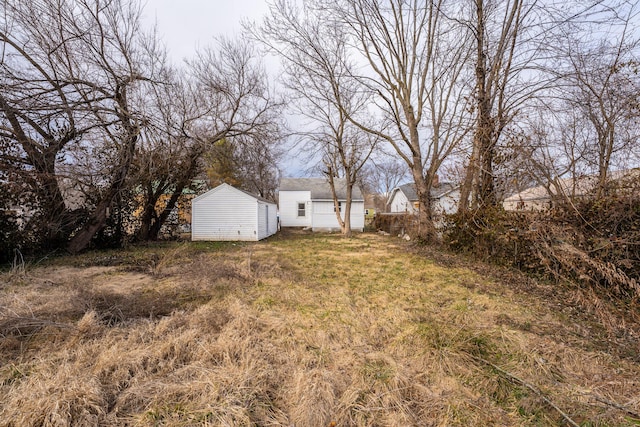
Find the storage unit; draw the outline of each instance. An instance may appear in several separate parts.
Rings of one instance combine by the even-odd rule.
[[[217,187],[197,197],[192,200],[192,240],[221,241],[255,241],[263,239],[276,233],[278,229],[277,204],[224,183]]]

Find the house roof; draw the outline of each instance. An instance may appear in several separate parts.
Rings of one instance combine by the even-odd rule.
[[[593,190],[599,181],[596,175],[586,175],[576,178],[570,178],[558,179],[557,183],[560,188],[562,193],[569,195],[580,196],[584,196]],[[540,185],[526,189],[508,197],[503,202],[532,201],[537,200],[548,200],[552,197],[545,186]],[[610,172],[608,176],[609,180],[617,181],[626,178],[632,179],[640,176],[640,169],[630,169]],[[551,185],[550,189],[553,195],[558,191],[556,186]]]
[[[430,194],[432,199],[438,199],[447,194],[451,192],[457,188],[453,183],[447,182],[442,182],[436,187],[432,187]],[[393,192],[402,191],[409,201],[418,201],[418,197],[415,185],[414,183],[408,183],[399,186],[394,189]]]
[[[332,200],[333,197],[329,183],[326,178],[281,178],[280,182],[279,191],[310,191],[312,200]],[[342,178],[334,178],[334,182],[336,189],[336,195],[339,200],[346,200],[346,179]],[[353,187],[352,200],[357,201],[363,201],[364,197],[358,185]]]

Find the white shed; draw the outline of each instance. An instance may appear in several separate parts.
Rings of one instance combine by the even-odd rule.
[[[276,233],[278,228],[277,204],[224,183],[217,187],[197,197],[192,200],[192,240],[221,241],[258,241]]]

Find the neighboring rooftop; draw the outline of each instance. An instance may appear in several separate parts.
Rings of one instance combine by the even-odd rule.
[[[279,191],[311,191],[311,200],[332,200],[333,197],[329,183],[326,178],[281,178],[280,182]],[[346,200],[346,179],[342,178],[335,178],[334,182],[336,189],[337,198],[341,200]],[[353,187],[352,200],[360,201],[365,200],[359,186],[356,185]]]
[[[453,183],[447,182],[441,182],[436,186],[432,186],[430,194],[432,199],[437,199],[449,193],[457,188]],[[418,201],[418,197],[414,183],[409,183],[401,185],[396,188],[403,192],[409,201]]]
[[[586,175],[576,178],[563,178],[557,180],[557,185],[562,193],[571,196],[583,196],[594,190],[598,182],[597,176],[593,175]],[[522,201],[550,200],[551,196],[545,186],[540,185],[526,189],[508,197],[503,201],[508,203]],[[640,169],[635,169],[623,170],[610,172],[608,176],[608,181],[619,181],[625,179],[637,179],[640,175]],[[551,184],[549,189],[554,196],[557,191],[557,187]]]

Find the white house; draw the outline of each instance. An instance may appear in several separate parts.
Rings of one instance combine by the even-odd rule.
[[[276,233],[278,228],[277,209],[276,204],[265,199],[223,183],[217,187],[197,197],[192,200],[192,240],[225,241],[258,241]]]
[[[279,200],[280,222],[283,227],[308,227],[315,231],[339,231],[340,227],[336,216],[333,196],[327,178],[282,178],[279,187]],[[353,189],[350,219],[352,231],[363,231],[365,215],[364,210],[364,198],[360,189],[355,185]],[[344,220],[344,205],[346,201],[346,179],[335,179],[335,185],[340,211]]]
[[[545,186],[541,185],[529,188],[505,198],[503,202],[503,208],[508,211],[543,211],[551,208],[556,201],[565,197],[572,200],[583,198],[593,193],[599,181],[597,175],[585,175],[574,178],[557,178]],[[634,188],[634,183],[637,183],[640,178],[640,168],[612,171],[608,175],[608,179],[609,183],[614,184],[619,188]]]
[[[536,186],[507,197],[503,202],[503,208],[508,211],[540,211],[548,209],[552,206],[552,198],[547,189],[543,186]]]
[[[460,196],[459,188],[451,183],[443,182],[435,185],[431,188],[431,192],[432,214],[437,218],[444,214],[452,214],[456,212]],[[414,214],[418,212],[419,202],[414,183],[408,183],[395,188],[392,190],[389,201],[389,211],[393,213],[400,213],[404,212]]]

